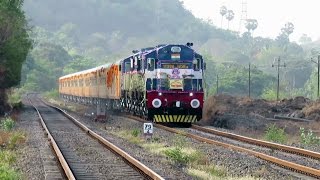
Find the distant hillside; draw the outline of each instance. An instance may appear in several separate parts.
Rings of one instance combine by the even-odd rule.
[[[184,42],[189,41],[206,42],[210,37],[217,36],[222,38],[224,33],[194,17],[191,12],[185,9],[179,0],[90,0],[69,0],[56,2],[56,0],[25,0],[24,8],[27,14],[30,18],[32,24],[42,27],[50,31],[58,31],[65,23],[72,23],[76,25],[82,38],[97,32],[101,32],[106,34],[107,38],[111,38],[110,36],[118,32],[121,37],[125,39],[135,37],[143,38],[150,37],[158,37],[157,40],[168,41],[174,42],[179,41]]]

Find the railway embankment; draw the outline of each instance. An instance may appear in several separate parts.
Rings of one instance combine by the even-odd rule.
[[[90,115],[94,110],[83,106],[67,103],[65,107],[72,115],[98,132],[98,134],[113,142],[153,169],[161,174],[166,175],[166,178],[173,178],[180,177],[185,179],[189,179],[212,176],[217,178],[244,178],[248,179],[253,178],[276,179],[299,179],[299,173],[293,173],[289,170],[283,169],[265,161],[254,157],[245,153],[235,151],[221,147],[202,143],[189,138],[182,137],[160,129],[154,129],[154,134],[152,140],[146,140],[142,132],[143,124],[123,117],[112,115],[104,122],[95,122]],[[230,126],[218,129],[249,136],[254,136],[264,138],[265,131],[268,126],[266,123],[275,124],[280,127],[286,127],[285,132],[294,134],[295,129],[299,132],[299,127],[309,128],[316,126],[310,126],[310,122],[285,120],[281,119],[276,121],[274,115],[286,116],[285,113],[276,113],[272,114],[272,105],[269,110],[264,106],[258,108],[257,102],[244,101],[236,101],[232,99],[229,101],[225,98],[221,100],[226,101],[227,106],[220,102],[217,104],[217,111],[212,110],[212,116],[200,123],[220,127],[213,122],[218,119],[229,118],[228,123],[235,121],[238,124],[229,124]],[[23,154],[23,159],[18,161],[23,167],[20,169],[25,172],[32,170],[34,174],[31,174],[41,180],[41,174],[45,173],[41,164],[33,164],[33,161],[28,161],[28,159],[36,159],[41,160],[41,157],[37,157],[39,151],[32,148]],[[32,118],[31,112],[26,109],[20,115],[23,123],[18,126],[28,129],[31,134],[33,126],[37,123],[30,123],[25,119]],[[39,136],[32,137],[34,145],[43,143],[46,144],[44,135],[39,131]],[[296,139],[297,147],[302,145],[313,150],[319,150],[317,144],[313,147],[306,144],[300,143],[300,139]],[[231,112],[228,108],[239,102],[243,103],[237,106],[245,111],[234,108]],[[306,102],[304,107],[313,106],[312,102]],[[252,107],[252,110],[245,110],[246,106]],[[181,158],[175,159],[175,155],[182,155]],[[317,123],[317,120],[310,119],[313,123]],[[288,106],[279,106],[279,110]],[[251,117],[257,117],[253,121]],[[63,103],[57,103],[63,106]],[[263,114],[265,112],[271,114]],[[33,139],[37,137],[41,139]],[[237,119],[240,117],[244,119]]]
[[[297,143],[296,140],[300,138],[302,127],[306,133],[310,131],[316,136],[320,136],[320,101],[315,101],[302,97],[297,97],[290,99],[284,99],[280,101],[269,101],[262,99],[251,99],[247,97],[235,97],[227,95],[210,96],[206,101],[204,109],[204,117],[200,124],[213,126],[225,129],[235,131],[243,135],[258,137],[262,138],[266,131],[272,124],[284,130],[285,133],[292,138],[288,139],[289,143]]]

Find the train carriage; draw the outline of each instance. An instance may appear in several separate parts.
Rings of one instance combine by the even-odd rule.
[[[205,63],[201,55],[197,53],[191,48],[192,42],[186,45],[172,44],[159,45],[155,47],[145,48],[137,51],[133,51],[133,54],[112,64],[108,64],[76,73],[64,76],[59,79],[59,91],[62,97],[70,100],[106,106],[107,109],[124,109],[137,115],[144,116],[155,122],[167,122],[190,123],[198,121],[202,118],[202,111],[204,98],[203,77],[204,77]]]

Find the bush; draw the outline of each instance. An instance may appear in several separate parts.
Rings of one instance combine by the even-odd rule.
[[[140,130],[138,129],[134,129],[133,131],[132,129],[131,135],[134,137],[138,137],[140,133]]]
[[[270,141],[278,143],[284,143],[287,139],[286,135],[284,131],[284,129],[279,128],[275,126],[275,124],[271,125],[269,125],[266,130],[265,136],[264,136],[267,141]]]
[[[8,165],[4,164],[0,164],[0,179],[3,180],[10,180],[21,179],[20,174],[14,170],[15,169],[9,167]]]
[[[15,124],[15,122],[10,118],[4,118],[6,119],[2,120],[0,126],[3,130],[8,131],[12,130]]]
[[[8,102],[12,108],[21,108],[22,106],[21,97],[20,93],[18,89],[13,90],[11,93],[8,94]]]
[[[14,163],[16,160],[16,155],[11,151],[5,150],[0,150],[0,179],[3,180],[9,180],[20,179],[20,174],[16,172],[13,168],[10,168],[10,165],[14,164]]]
[[[305,144],[309,145],[312,144],[320,144],[320,137],[318,137],[312,132],[313,131],[309,129],[307,133],[306,133],[304,128],[300,128],[300,138],[302,143]]]
[[[170,149],[168,149],[164,151],[165,155],[175,162],[175,163],[179,163],[185,165],[191,160],[191,157],[188,155],[183,153],[181,148],[177,147],[176,148]]]

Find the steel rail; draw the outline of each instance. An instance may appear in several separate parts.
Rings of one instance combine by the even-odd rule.
[[[58,107],[48,104],[45,102],[43,102],[47,105],[51,107],[56,109],[61,112],[65,115],[71,120],[78,126],[82,129],[87,133],[100,142],[119,155],[127,161],[132,165],[138,169],[150,178],[154,179],[155,180],[163,180],[165,179],[149,168],[133,157],[104,138],[93,131],[77,120],[65,111],[66,110],[61,109]]]
[[[179,130],[168,127],[158,124],[154,124],[154,126],[168,131],[174,133],[178,134],[195,139],[199,141],[220,146],[242,152],[244,152],[257,157],[261,159],[266,160],[279,166],[285,167],[289,169],[292,169],[296,171],[316,178],[320,178],[320,170],[305,166],[291,162],[284,160],[255,151],[241,147],[229,144],[217,141],[206,138],[193,134],[189,133]],[[129,115],[126,115],[126,117],[143,122],[148,122],[146,121],[137,117]]]
[[[243,136],[231,133],[221,131],[203,127],[196,125],[192,125],[191,128],[204,132],[233,139],[244,142],[253,144],[278,150],[286,151],[292,153],[301,155],[309,157],[316,159],[320,159],[320,153],[295,147],[288,146],[280,144],[274,143],[256,139]]]
[[[44,121],[42,116],[39,111],[33,104],[29,98],[28,99],[30,103],[36,111],[40,119],[41,124],[45,131],[48,136],[48,138],[53,149],[63,169],[65,174],[69,180],[75,180],[75,177],[66,160],[65,159],[58,146],[48,129]]]

